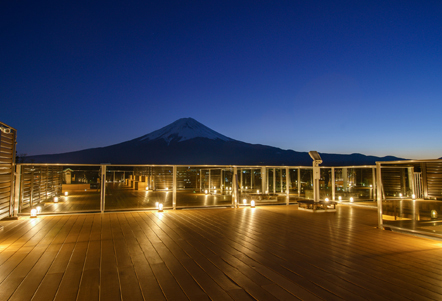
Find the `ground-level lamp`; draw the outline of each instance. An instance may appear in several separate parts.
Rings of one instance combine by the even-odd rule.
[[[158,212],[163,212],[163,204],[161,203],[159,203],[158,208]]]
[[[250,204],[251,209],[252,208],[255,208],[255,202],[253,199]]]
[[[353,203],[354,202],[354,198],[352,197],[350,197],[350,202]]]
[[[32,218],[36,218],[37,216],[37,212],[38,214],[37,209],[31,209],[30,213],[30,217]]]
[[[59,199],[58,197],[54,197],[53,201],[55,202],[53,203],[58,203]]]
[[[68,196],[68,192],[67,191],[63,194],[66,196]]]

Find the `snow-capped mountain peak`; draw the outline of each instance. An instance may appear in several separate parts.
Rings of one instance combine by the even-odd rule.
[[[149,140],[164,139],[168,144],[173,140],[179,142],[195,138],[206,138],[214,140],[219,139],[223,141],[233,141],[233,139],[227,137],[215,131],[214,131],[192,118],[181,118],[170,124],[160,129],[139,138],[139,141]]]

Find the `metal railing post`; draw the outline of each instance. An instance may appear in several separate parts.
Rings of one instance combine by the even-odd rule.
[[[377,198],[378,218],[378,228],[383,230],[382,210],[382,201],[383,197],[382,190],[381,168],[381,163],[377,162],[376,163],[377,183]]]
[[[286,167],[286,196],[286,205],[289,205],[290,193],[289,189],[290,177],[289,169],[290,168]]]
[[[101,165],[101,184],[100,188],[101,192],[100,196],[100,209],[101,213],[104,213],[105,209],[105,198],[106,180],[106,165]]]
[[[238,180],[237,167],[233,167],[233,173],[232,186],[233,191],[232,202],[232,206],[233,208],[237,208],[238,206]]]
[[[21,180],[21,169],[22,171],[21,165],[17,164],[16,167],[16,169],[14,187],[15,192],[14,193],[14,199],[12,211],[9,216],[14,217],[18,216],[18,211],[20,200],[20,194],[22,181]]]
[[[173,167],[173,201],[172,199],[173,205],[173,210],[176,210],[176,205],[177,187],[177,167],[175,164]]]

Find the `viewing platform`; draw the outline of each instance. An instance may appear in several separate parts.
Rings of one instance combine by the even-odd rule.
[[[162,214],[156,211],[39,216],[35,218],[22,217],[14,221],[0,221],[4,229],[0,233],[0,300],[231,300],[406,300],[442,300],[442,276],[441,245],[439,241],[377,229],[377,210],[339,204],[335,213],[319,214],[307,214],[298,210],[296,205],[250,207],[204,210],[165,210]]]

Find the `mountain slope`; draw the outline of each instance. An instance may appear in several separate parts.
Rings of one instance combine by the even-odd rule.
[[[182,118],[156,131],[132,140],[109,146],[59,154],[28,157],[35,162],[48,163],[66,163],[95,164],[105,163],[118,164],[144,164],[213,165],[275,165],[310,166],[312,161],[308,153],[282,149],[274,147],[256,144],[250,144],[232,139],[210,129],[192,118]],[[324,162],[323,166],[364,165],[371,165],[378,161],[392,161],[401,159],[394,157],[382,157],[367,156],[360,154],[343,155],[333,154],[321,154]]]

